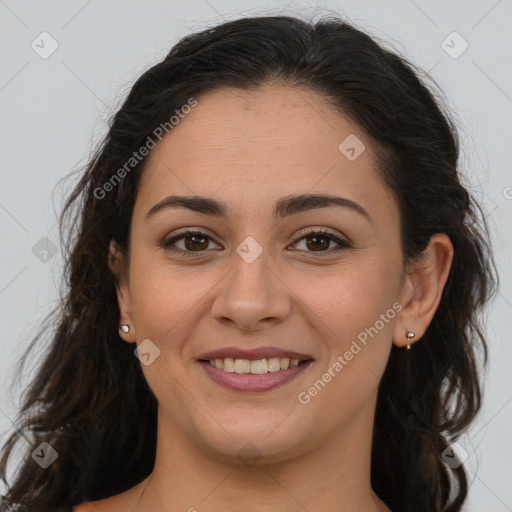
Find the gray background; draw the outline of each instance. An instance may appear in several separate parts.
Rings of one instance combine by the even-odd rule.
[[[8,388],[15,372],[13,366],[58,298],[61,281],[62,262],[56,218],[71,183],[55,188],[58,180],[86,163],[92,147],[106,131],[106,122],[142,71],[161,60],[175,42],[188,33],[222,21],[246,15],[285,14],[303,16],[341,15],[380,39],[430,73],[443,90],[456,114],[462,142],[461,162],[470,187],[483,204],[492,231],[501,281],[500,293],[488,313],[488,333],[491,350],[489,370],[485,378],[485,403],[478,420],[458,443],[467,451],[471,482],[470,498],[465,511],[512,512],[511,460],[512,390],[509,366],[512,360],[512,347],[509,336],[512,312],[511,265],[506,263],[511,246],[510,228],[504,227],[512,212],[511,134],[512,104],[512,4],[511,0],[465,2],[408,0],[386,1],[291,2],[198,0],[188,1],[28,1],[0,0],[0,120],[1,169],[0,210],[1,247],[0,288],[2,339],[0,365],[0,442],[12,428],[19,401],[19,388],[9,395]],[[28,366],[34,369],[45,348],[42,344]],[[52,44],[59,47],[47,57]],[[28,383],[29,371],[22,384]]]

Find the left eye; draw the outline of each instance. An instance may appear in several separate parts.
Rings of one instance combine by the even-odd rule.
[[[217,243],[208,235],[199,231],[185,231],[180,234],[167,240],[165,240],[160,244],[164,249],[174,253],[180,253],[186,256],[191,256],[195,253],[199,253],[206,251],[210,242]],[[292,245],[295,245],[304,240],[306,249],[299,249],[308,252],[328,253],[337,252],[352,246],[347,239],[343,239],[325,230],[311,230],[301,234],[302,236]],[[330,246],[332,241],[341,247],[330,251],[326,251]],[[175,246],[178,242],[182,244],[182,247]]]
[[[327,251],[321,249],[326,249],[330,246],[332,241],[341,247],[334,250],[328,251],[330,253],[339,251],[351,247],[351,245],[347,239],[343,239],[325,230],[310,230],[295,242],[295,245],[302,241],[304,241],[307,248],[314,250],[306,252],[319,252],[323,253]],[[320,249],[319,251],[315,249]]]

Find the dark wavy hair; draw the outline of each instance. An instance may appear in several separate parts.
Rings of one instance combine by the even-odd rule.
[[[124,252],[128,252],[131,215],[147,155],[102,200],[95,194],[147,139],[155,129],[191,98],[221,87],[254,89],[266,84],[281,84],[317,92],[364,130],[376,154],[380,173],[396,198],[400,212],[403,255],[410,261],[421,255],[433,233],[446,232],[454,245],[454,259],[439,307],[423,338],[408,352],[393,346],[379,387],[372,446],[371,482],[373,489],[394,512],[459,512],[467,496],[468,482],[463,463],[454,469],[443,461],[442,452],[463,433],[480,409],[482,390],[479,373],[487,362],[487,348],[483,326],[484,307],[498,289],[498,279],[483,209],[462,183],[458,168],[459,141],[456,127],[437,84],[424,72],[362,30],[332,15],[311,23],[288,16],[265,16],[236,19],[182,38],[162,61],[140,75],[109,125],[108,133],[96,149],[64,205],[59,226],[66,258],[64,274],[66,292],[20,360],[20,375],[26,358],[51,326],[51,345],[24,395],[15,430],[3,445],[0,474],[7,485],[7,465],[17,441],[30,433],[32,442],[1,504],[21,504],[24,511],[105,498],[130,488],[148,476],[155,464],[157,401],[146,382],[131,344],[122,343],[118,333],[119,315],[115,279],[107,263],[109,240],[114,239]],[[45,470],[31,459],[31,450],[45,440],[59,453],[56,461]]]

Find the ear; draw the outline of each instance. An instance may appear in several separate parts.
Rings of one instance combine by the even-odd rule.
[[[127,264],[125,255],[116,242],[112,239],[109,246],[108,265],[114,276],[116,283],[117,296],[120,314],[119,327],[119,334],[122,339],[130,343],[135,342],[135,329],[132,316]],[[129,331],[124,333],[121,329],[121,325],[129,325]]]
[[[393,342],[396,346],[403,347],[416,341],[424,335],[439,305],[452,263],[454,250],[450,238],[444,233],[437,233],[430,238],[429,243],[419,259],[409,265],[401,292],[400,303],[402,307],[396,321],[393,336]],[[411,330],[415,335],[412,340],[407,340],[407,334]]]

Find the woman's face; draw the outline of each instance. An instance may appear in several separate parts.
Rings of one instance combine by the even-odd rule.
[[[124,317],[132,326],[125,340],[144,344],[142,370],[159,403],[160,424],[203,452],[228,460],[245,454],[283,460],[320,447],[359,424],[371,425],[378,388],[393,341],[404,335],[397,325],[403,269],[398,206],[391,193],[379,176],[369,142],[360,128],[333,109],[320,94],[302,89],[267,84],[256,92],[225,88],[199,96],[197,105],[156,146],[144,173],[133,212],[128,280],[123,282],[118,295]],[[170,196],[205,198],[186,207],[184,202],[161,206]],[[286,357],[308,362],[286,369]],[[222,369],[201,360],[217,355]],[[180,239],[185,228],[201,234]],[[313,197],[309,195],[338,197],[337,203]],[[267,359],[253,364],[247,361]]]

